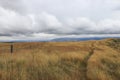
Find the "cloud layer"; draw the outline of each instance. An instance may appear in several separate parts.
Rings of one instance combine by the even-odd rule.
[[[52,0],[57,4],[52,5],[53,3],[41,0],[37,0],[28,2],[28,0],[10,0],[12,1],[6,0],[0,0],[0,37],[7,39],[4,37],[21,37],[23,36],[27,38],[28,37],[50,37],[59,36],[63,35],[62,36],[68,35],[66,36],[75,35],[94,34],[120,34],[120,18],[118,17],[117,16],[120,16],[119,13],[119,7],[120,1],[118,0],[95,0],[84,0],[77,1],[79,0],[71,1],[73,0],[67,1],[58,1]],[[51,6],[50,8],[48,7],[45,8],[45,5]],[[79,3],[84,5],[78,6],[77,7],[78,4]],[[59,12],[62,10],[64,11],[62,13],[61,11],[61,16]],[[77,13],[80,9],[80,15],[78,14]],[[93,1],[95,1],[96,4],[93,5]],[[33,2],[34,6],[30,6]],[[44,3],[39,6],[40,2],[42,3]],[[61,4],[57,6],[58,2]],[[37,10],[36,8],[38,8],[40,7],[41,8]],[[68,5],[65,3],[69,2]],[[54,8],[52,8],[56,6],[58,7]],[[104,13],[104,11],[106,12],[107,10],[107,13]],[[55,10],[54,12],[51,10]],[[71,10],[70,9],[69,7],[71,7]],[[73,12],[69,13],[71,11]],[[87,12],[88,10],[89,12],[89,13]],[[68,15],[68,16],[66,15],[67,13]],[[68,12],[67,11],[65,10],[68,10]],[[76,12],[75,14],[74,11]],[[110,16],[105,16],[108,15]],[[101,18],[98,17],[100,16]],[[35,5],[36,3],[36,7]],[[102,5],[103,3],[103,7]],[[63,6],[64,4],[64,8]],[[43,10],[42,8],[43,6]],[[84,12],[84,16],[83,14]]]

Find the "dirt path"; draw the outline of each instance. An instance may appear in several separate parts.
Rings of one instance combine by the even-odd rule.
[[[83,79],[81,80],[91,80],[89,79],[88,79],[87,74],[87,70],[88,62],[91,57],[94,53],[95,49],[94,44],[92,42],[90,49],[89,54],[87,55],[82,63],[82,64],[84,68],[82,69],[83,73],[83,75],[82,73]]]

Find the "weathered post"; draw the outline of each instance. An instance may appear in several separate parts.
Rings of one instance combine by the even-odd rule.
[[[10,49],[11,51],[11,55],[13,52],[13,43],[11,43]]]

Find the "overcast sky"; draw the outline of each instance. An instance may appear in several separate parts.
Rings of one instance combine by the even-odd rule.
[[[60,37],[80,37],[99,36],[120,36],[120,0],[0,0],[0,40],[7,40],[26,39],[44,39]]]

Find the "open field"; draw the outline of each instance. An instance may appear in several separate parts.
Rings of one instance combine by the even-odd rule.
[[[71,42],[40,42],[20,43],[14,43],[14,50],[13,54],[10,54],[10,43],[0,43],[0,80],[120,80],[120,39],[104,39],[106,40],[91,41]]]

